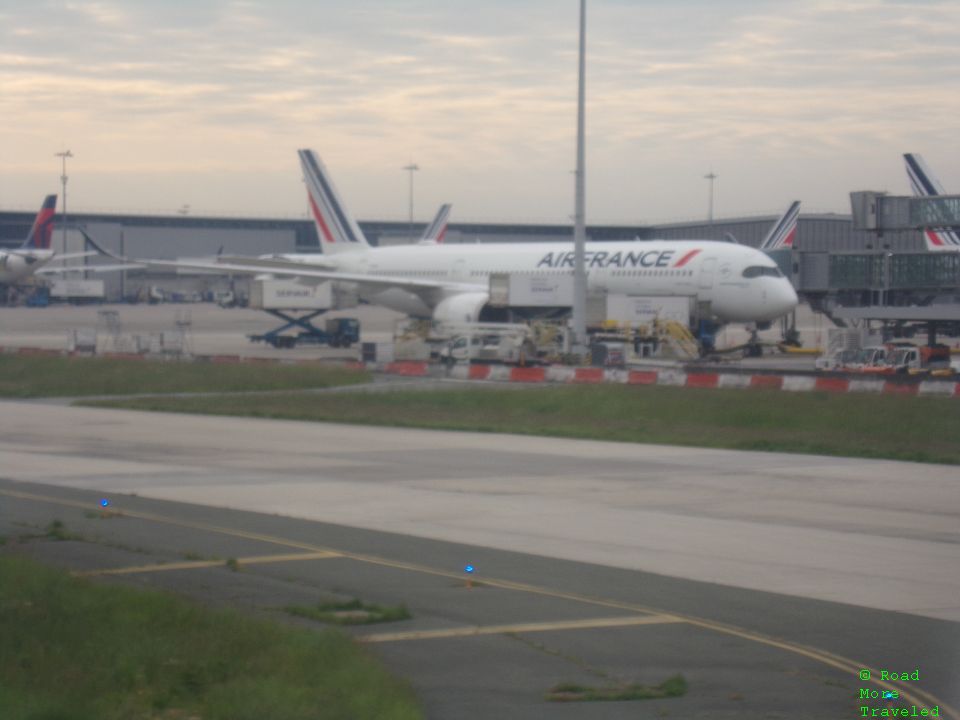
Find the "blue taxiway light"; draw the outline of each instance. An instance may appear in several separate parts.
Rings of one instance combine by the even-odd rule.
[[[110,505],[110,501],[109,500],[104,498],[105,499],[101,499],[100,504],[101,506],[105,508],[109,506]]]
[[[464,571],[469,574],[470,574],[474,573],[475,569],[473,565],[469,565],[469,564],[464,567]]]

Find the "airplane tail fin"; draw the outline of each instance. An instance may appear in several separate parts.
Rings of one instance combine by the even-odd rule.
[[[21,248],[34,250],[39,249],[50,249],[54,223],[57,195],[53,194],[46,197]]]
[[[433,243],[439,244],[444,241],[448,223],[448,219],[451,211],[452,206],[450,203],[441,205],[434,219],[425,230],[421,238],[420,242]]]
[[[321,244],[323,252],[331,254],[362,251],[369,248],[369,244],[355,221],[340,198],[324,165],[314,151],[303,149],[298,151],[307,187],[310,208]]]
[[[915,197],[932,197],[946,194],[943,187],[937,178],[933,175],[920,155],[907,152],[904,156],[907,174]],[[960,250],[960,235],[957,228],[924,228],[924,238],[929,251]]]
[[[763,251],[769,251],[785,247],[793,248],[795,239],[800,205],[800,201],[794,201],[780,218],[776,221],[759,247]]]
[[[938,180],[930,171],[922,157],[918,154],[906,153],[904,157],[907,172],[913,192],[916,197],[927,197],[946,194],[943,187]]]

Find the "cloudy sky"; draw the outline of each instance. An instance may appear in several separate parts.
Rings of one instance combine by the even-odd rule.
[[[407,215],[408,162],[416,161],[415,215],[425,221],[441,201],[454,202],[454,219],[566,222],[572,209],[575,128],[577,0],[102,0],[0,0],[0,209],[33,209],[45,193],[59,191],[60,161],[53,154],[68,147],[75,156],[68,164],[70,208],[88,210],[170,212],[189,204],[191,213],[295,217],[306,213],[295,149],[310,146],[326,161],[350,210],[361,219],[403,219]],[[848,191],[871,188],[907,193],[901,153],[922,152],[948,190],[960,193],[960,45],[956,41],[960,4],[952,0],[588,0],[587,210],[589,222],[641,222],[694,219],[706,215],[709,171],[717,172],[717,215],[776,213],[797,197],[808,210],[848,212]]]

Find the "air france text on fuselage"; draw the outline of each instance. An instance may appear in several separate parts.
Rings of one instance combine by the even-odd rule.
[[[586,251],[584,255],[584,263],[587,268],[664,268],[671,267],[671,262],[675,254],[673,249],[660,250],[611,252],[603,251]],[[547,267],[552,268],[572,268],[574,261],[574,251],[564,252],[547,252],[537,264],[537,268]],[[695,249],[683,255],[673,267],[681,267],[700,251]]]

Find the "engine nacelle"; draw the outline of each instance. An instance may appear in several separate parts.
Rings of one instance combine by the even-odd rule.
[[[457,325],[467,323],[474,323],[487,319],[484,311],[489,300],[489,294],[485,292],[466,292],[449,297],[441,301],[435,308],[433,312],[433,319],[436,323]]]

